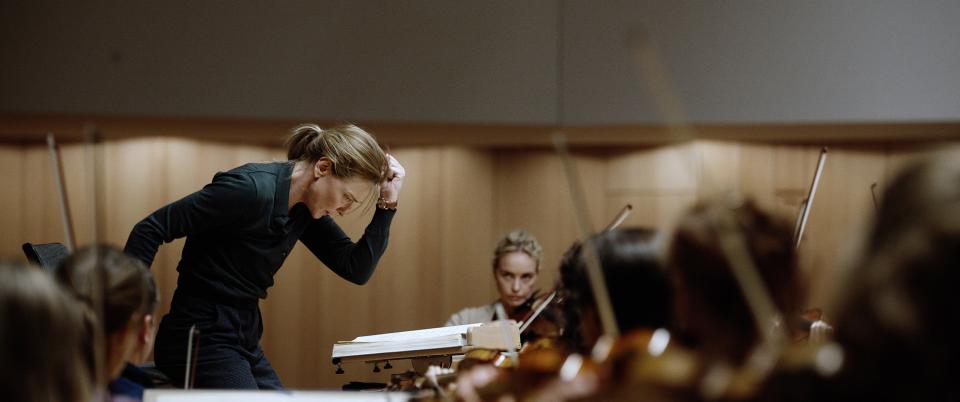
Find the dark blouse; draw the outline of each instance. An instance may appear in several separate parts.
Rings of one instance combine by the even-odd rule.
[[[335,273],[353,283],[364,284],[372,275],[378,261],[386,250],[390,224],[396,210],[376,209],[372,220],[359,240],[355,244],[328,215],[314,220],[305,205],[300,203],[287,210],[293,164],[289,162],[272,163],[250,163],[214,176],[213,181],[200,190],[157,210],[135,225],[128,239],[124,251],[150,266],[161,244],[186,236],[186,241],[177,268],[179,272],[178,287],[220,298],[247,301],[266,298],[266,290],[273,285],[273,277],[298,240]]]

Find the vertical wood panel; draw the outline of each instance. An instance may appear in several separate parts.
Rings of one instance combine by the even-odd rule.
[[[25,155],[25,148],[21,146],[2,145],[0,149],[0,188],[4,189],[0,194],[0,236],[0,259],[8,259],[18,261],[24,260],[20,245],[25,241],[36,241],[34,240],[23,240],[23,236],[25,222],[24,215],[26,193],[24,161]]]
[[[23,156],[23,170],[19,172],[22,177],[23,188],[20,193],[21,199],[23,222],[22,226],[24,242],[44,243],[51,242],[58,242],[65,243],[61,224],[59,220],[53,219],[50,215],[57,211],[50,211],[48,207],[56,208],[52,201],[56,195],[53,186],[54,181],[51,174],[49,158],[45,147],[26,147]]]
[[[698,188],[700,159],[694,143],[685,143],[661,147],[632,150],[611,156],[607,162],[610,173],[606,178],[606,190],[613,193],[620,192],[661,192],[665,191],[680,192],[692,191]]]
[[[776,204],[774,164],[775,160],[775,151],[773,146],[765,144],[740,143],[739,181],[740,191],[755,200],[761,208],[771,211],[775,209]]]
[[[440,214],[441,232],[439,247],[441,257],[438,286],[442,296],[437,302],[441,314],[427,325],[442,325],[451,314],[466,306],[475,306],[489,302],[496,297],[496,288],[493,278],[491,264],[492,249],[498,237],[494,232],[494,158],[490,151],[459,148],[446,148],[441,153],[442,170],[439,185],[442,193]]]
[[[171,176],[167,169],[165,139],[145,138],[120,141],[106,144],[104,157],[106,165],[104,183],[106,195],[105,199],[106,209],[109,213],[107,220],[106,236],[112,242],[120,245],[124,244],[133,226],[143,218],[156,209],[172,201],[167,194],[168,180]],[[166,262],[156,261],[162,265]]]
[[[363,314],[372,319],[365,328],[373,332],[388,332],[413,329],[424,326],[433,326],[441,312],[439,301],[442,291],[436,288],[439,279],[440,261],[439,244],[442,240],[440,230],[441,190],[440,186],[441,164],[439,147],[413,150],[395,150],[393,153],[408,171],[401,194],[402,201],[392,225],[390,243],[384,264],[370,284]]]
[[[875,213],[870,194],[870,185],[883,179],[885,156],[882,148],[831,148],[817,194],[809,214],[808,225],[800,247],[801,267],[810,279],[811,287],[809,304],[822,306],[830,289],[828,284],[835,282],[833,274],[847,266],[865,226]]]
[[[740,145],[732,142],[706,141],[699,141],[695,143],[695,148],[700,159],[700,179],[698,185],[698,193],[702,196],[706,196],[733,191],[740,191],[741,186],[740,179],[740,168],[741,162]]]
[[[607,210],[611,216],[628,203],[633,206],[633,211],[623,223],[620,228],[635,227],[644,227],[669,232],[674,226],[679,217],[696,202],[697,198],[695,194],[678,194],[668,193],[664,194],[617,195],[607,196]]]
[[[606,160],[607,167],[604,192],[607,220],[611,219],[625,204],[630,203],[633,207],[633,213],[623,222],[623,227],[637,226],[665,230],[669,230],[680,215],[695,202],[704,170],[712,168],[702,168],[702,149],[692,142],[661,147],[634,150],[615,154]],[[709,180],[713,180],[713,174],[708,174]]]
[[[773,212],[787,219],[796,219],[802,202],[806,196],[814,176],[819,154],[819,147],[807,146],[795,146],[777,145],[774,149],[774,194],[775,200]]]
[[[93,231],[94,227],[94,203],[93,172],[89,157],[88,151],[92,145],[79,143],[77,144],[69,144],[60,146],[64,173],[63,179],[66,187],[76,243],[80,247],[93,241],[94,235]],[[55,209],[55,213],[59,214],[59,209]],[[56,200],[55,205],[60,201]]]

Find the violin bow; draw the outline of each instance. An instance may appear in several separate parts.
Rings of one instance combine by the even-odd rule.
[[[524,332],[530,325],[553,300],[557,293],[556,289],[550,293],[546,299],[542,302],[539,305],[534,311],[521,325],[519,330],[522,335]]]
[[[823,147],[820,154],[816,170],[805,203],[803,204],[802,211],[798,220],[798,225],[795,232],[795,247],[799,248],[804,233],[807,225],[807,221],[809,216],[809,212],[812,208],[813,202],[824,168],[828,152],[827,147]]]
[[[64,174],[60,149],[56,142],[52,133],[47,133],[46,138],[53,176],[59,197],[59,205],[65,238],[65,243],[68,253],[73,253],[76,249],[76,244],[71,212],[69,206],[67,192],[64,180]]]
[[[523,334],[524,332],[531,324],[554,299],[557,294],[557,290],[553,290],[539,305],[530,316],[521,324],[520,333]],[[632,204],[626,204],[602,232],[608,232],[616,229],[619,225],[623,223],[632,210]]]
[[[786,339],[785,329],[780,327],[776,334],[765,331],[763,323],[772,323],[779,313],[752,260],[742,230],[729,214],[720,214],[717,224],[721,250],[729,262],[735,278],[742,290],[750,311],[758,325],[762,341],[759,350],[772,352],[760,356],[763,364],[777,357],[781,351],[782,341]],[[642,33],[631,41],[631,46],[642,77],[646,82],[653,102],[665,121],[668,135],[676,143],[697,138],[695,128],[689,124],[676,91],[672,87],[668,74],[652,41],[646,33]],[[710,172],[703,170],[700,161],[692,150],[688,154],[691,162],[682,164],[703,182],[707,182],[704,176]],[[750,366],[751,371],[762,372],[759,367]],[[812,203],[812,197],[808,197],[808,205]],[[825,158],[825,147],[821,159]],[[804,226],[807,218],[802,217]],[[820,180],[817,174],[815,181]]]
[[[561,133],[556,133],[553,138],[554,145],[563,165],[581,241],[581,251],[586,263],[588,277],[596,304],[603,331],[603,338],[607,338],[610,342],[620,336],[620,332],[615,317],[607,288],[596,249],[590,239],[591,230],[586,212],[586,203],[579,182],[577,172],[567,147],[565,136]]]
[[[628,203],[621,210],[615,217],[608,226],[603,229],[602,232],[608,232],[614,230],[622,224],[633,209],[632,205]]]

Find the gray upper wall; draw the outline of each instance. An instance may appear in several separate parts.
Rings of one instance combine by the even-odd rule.
[[[469,1],[105,1],[60,2],[46,1],[3,1],[0,9],[0,111],[97,114],[416,122],[553,124],[559,120],[570,125],[649,123],[662,120],[648,89],[649,78],[662,75],[645,73],[638,55],[643,44],[652,44],[684,112],[694,121],[752,123],[775,122],[960,121],[960,2],[879,0],[749,1],[596,1],[581,0]]]

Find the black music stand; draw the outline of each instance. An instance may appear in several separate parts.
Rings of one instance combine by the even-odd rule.
[[[57,270],[61,264],[70,254],[66,247],[60,243],[49,243],[41,244],[23,243],[22,248],[28,261],[33,264],[38,265],[51,274]]]

